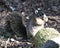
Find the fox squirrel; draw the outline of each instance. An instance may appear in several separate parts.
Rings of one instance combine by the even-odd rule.
[[[34,38],[37,32],[40,30],[44,28],[44,24],[48,21],[48,18],[43,11],[39,8],[35,10],[33,10],[33,15],[29,16],[28,20],[29,20],[27,24],[26,22],[26,26],[27,34],[28,38],[32,38],[33,37]]]

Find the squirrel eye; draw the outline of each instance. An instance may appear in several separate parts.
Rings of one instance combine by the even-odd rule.
[[[38,10],[35,10],[35,14],[38,14]]]

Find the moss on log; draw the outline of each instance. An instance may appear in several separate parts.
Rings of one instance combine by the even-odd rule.
[[[59,36],[60,36],[60,33],[56,30],[53,28],[45,28],[41,30],[35,35],[34,41],[35,47],[36,48],[40,48],[45,42],[46,44],[46,41],[50,40]]]

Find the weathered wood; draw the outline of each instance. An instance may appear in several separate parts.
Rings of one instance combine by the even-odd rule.
[[[35,43],[35,48],[40,48],[40,47],[44,46],[44,48],[46,48],[46,46],[49,48],[51,46],[51,47],[54,47],[55,46],[55,44],[58,44],[58,46],[60,45],[60,42],[59,42],[60,40],[58,41],[58,39],[60,39],[60,38],[57,39],[57,37],[60,37],[60,33],[56,30],[54,28],[45,28],[39,31],[36,35],[35,37],[34,43]],[[52,45],[51,45],[51,42],[53,43]],[[50,43],[50,46],[49,43]],[[46,44],[44,45],[44,44]],[[54,44],[54,46],[53,45]],[[50,41],[49,41],[50,40]],[[58,41],[58,42],[57,41]],[[54,43],[53,43],[54,42]],[[46,45],[46,46],[45,45]],[[58,47],[57,48],[58,48]]]

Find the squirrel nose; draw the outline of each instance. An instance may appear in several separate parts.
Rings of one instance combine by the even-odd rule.
[[[48,20],[48,18],[45,13],[43,16],[44,21],[47,22]]]

